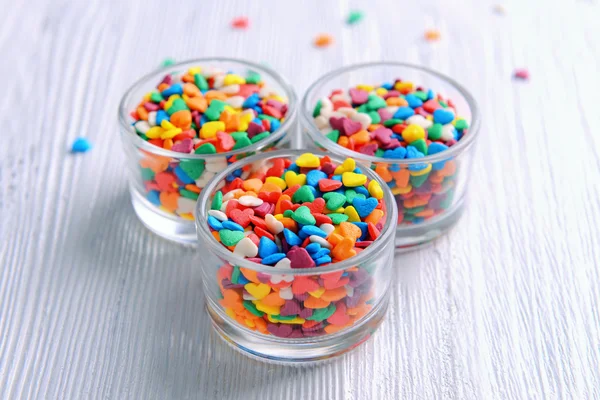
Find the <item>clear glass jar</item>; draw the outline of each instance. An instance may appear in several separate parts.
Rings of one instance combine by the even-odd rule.
[[[380,236],[369,246],[355,256],[344,261],[320,267],[304,269],[282,269],[253,262],[234,254],[214,238],[206,221],[214,195],[223,185],[226,177],[233,177],[235,171],[243,169],[246,177],[254,170],[270,167],[269,161],[278,158],[296,158],[305,152],[297,150],[282,150],[249,157],[230,166],[219,174],[205,187],[198,200],[196,212],[197,234],[203,256],[202,271],[208,312],[219,335],[236,348],[246,354],[264,360],[282,363],[308,363],[326,359],[346,352],[368,339],[378,327],[387,309],[393,261],[397,211],[392,194],[374,172],[359,166],[369,181],[375,179],[384,189],[383,203],[384,223]],[[249,299],[247,289],[268,290],[270,294],[277,292],[276,303],[277,310],[265,314],[257,308],[265,309]],[[329,155],[333,162],[341,163],[346,158]],[[296,306],[301,306],[305,309],[299,313]],[[278,317],[268,316],[279,311]],[[326,155],[316,151],[318,157]]]
[[[301,125],[300,142],[308,148],[317,148],[342,157],[351,157],[378,173],[391,189],[398,205],[398,225],[396,237],[396,246],[403,250],[411,250],[440,236],[454,225],[463,213],[475,141],[479,133],[480,121],[478,107],[474,99],[468,91],[450,78],[431,70],[410,64],[391,62],[376,62],[349,66],[326,74],[313,83],[304,96],[300,113]],[[459,116],[469,123],[468,134],[444,152],[413,159],[391,159],[367,155],[347,149],[326,137],[313,120],[313,110],[318,100],[330,95],[332,91],[338,89],[346,90],[360,84],[373,85],[391,81],[397,78],[433,90],[452,100]]]
[[[264,66],[241,60],[222,58],[208,58],[187,61],[157,70],[145,76],[135,83],[124,95],[119,106],[119,121],[122,141],[126,156],[126,161],[129,172],[130,192],[134,210],[145,226],[162,237],[185,244],[196,244],[196,233],[193,215],[197,196],[212,177],[223,170],[231,163],[257,152],[280,148],[289,148],[296,139],[297,129],[296,121],[297,99],[292,86],[276,72]],[[136,108],[145,94],[154,91],[165,75],[183,72],[198,66],[205,68],[215,68],[244,75],[250,70],[260,74],[267,88],[288,100],[288,109],[284,120],[279,127],[266,138],[242,149],[216,154],[187,154],[171,151],[154,145],[140,138],[132,125],[134,121],[130,114]],[[193,181],[184,186],[185,191],[173,189],[171,179],[161,172],[174,170],[183,163],[192,176]]]

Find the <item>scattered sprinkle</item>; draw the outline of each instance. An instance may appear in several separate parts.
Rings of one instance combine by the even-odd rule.
[[[515,79],[524,80],[529,80],[529,72],[527,69],[523,68],[518,68],[520,69],[516,69],[514,73],[514,77]]]
[[[92,144],[85,138],[80,137],[75,140],[72,145],[71,150],[72,153],[83,153],[87,152],[92,148]]]
[[[166,58],[162,61],[161,65],[164,69],[164,67],[168,67],[175,64],[176,63],[175,59],[171,58]]]
[[[331,35],[327,34],[318,34],[314,41],[314,44],[316,47],[323,48],[330,46],[333,42],[333,38]]]
[[[361,21],[364,17],[364,13],[358,10],[354,10],[349,13],[349,14],[347,18],[347,24],[352,25],[357,23]]]
[[[248,18],[244,16],[239,16],[241,17],[237,17],[232,20],[231,25],[233,28],[238,29],[244,30],[248,28],[249,26],[249,20]]]
[[[432,42],[440,40],[441,36],[441,34],[438,30],[434,29],[430,29],[426,31],[425,32],[424,36],[427,41]]]

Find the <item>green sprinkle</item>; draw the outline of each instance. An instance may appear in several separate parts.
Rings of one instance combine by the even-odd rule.
[[[347,18],[347,24],[351,25],[355,24],[359,22],[364,18],[364,14],[362,11],[356,10],[352,10],[349,14]]]
[[[442,201],[440,203],[440,208],[445,209],[449,208],[452,204],[453,197],[454,195],[454,191],[448,191],[446,194],[446,198]]]
[[[367,103],[363,104],[356,109],[358,113],[368,113],[369,110],[367,106]]]
[[[455,128],[458,130],[463,130],[468,128],[468,124],[466,120],[462,119],[458,119],[455,124]]]
[[[270,133],[265,131],[266,132],[263,132],[254,136],[251,140],[252,143],[255,143],[264,139],[270,136]]]
[[[320,100],[318,100],[313,111],[313,118],[315,118],[319,116],[321,111],[322,105],[322,101]]]
[[[212,107],[208,107],[205,112],[204,115],[207,119],[209,121],[215,121],[219,120],[221,113],[216,107],[214,108]]]
[[[298,316],[296,315],[285,316],[277,315],[272,315],[271,318],[276,320],[283,321],[292,320],[296,318]]]
[[[439,123],[434,123],[428,130],[428,139],[433,140],[438,140],[441,138],[442,132],[442,125]]]
[[[171,58],[166,58],[162,61],[161,65],[163,68],[168,67],[175,64],[176,63],[175,59]]]
[[[205,169],[205,160],[186,160],[181,162],[180,163],[180,167],[191,179],[196,180],[201,176]]]
[[[242,137],[238,140],[237,140],[233,148],[233,150],[237,150],[251,145],[252,143],[250,139],[248,139],[247,134],[246,132],[242,132],[247,135]]]
[[[258,73],[254,71],[248,71],[248,74],[246,79],[246,83],[251,84],[256,84],[260,82],[261,80],[261,75]]]
[[[348,220],[349,216],[345,214],[336,213],[332,213],[327,215],[332,219],[333,224],[338,225],[342,222],[344,222]]]
[[[195,74],[194,76],[194,80],[195,84],[201,91],[205,91],[209,89],[209,87],[208,83],[202,74]]]
[[[345,204],[347,200],[347,196],[344,195],[340,193],[334,192],[328,192],[323,195],[323,197],[326,201],[326,208],[332,211],[334,211],[341,207]]]
[[[446,108],[448,107],[447,103],[441,100],[438,101],[438,102],[442,107]]]
[[[261,311],[256,308],[256,307],[251,301],[245,300],[243,303],[244,306],[249,312],[258,317],[262,317],[264,314],[265,313]]]
[[[332,130],[332,131],[326,134],[325,136],[329,139],[337,143],[338,139],[339,139],[340,133],[338,130]]]
[[[352,204],[354,199],[357,198],[365,199],[366,197],[365,195],[361,193],[357,193],[354,189],[348,189],[345,191],[345,195],[349,204]]]
[[[429,175],[429,173],[425,173],[425,174],[418,176],[411,176],[410,178],[410,182],[412,186],[417,188],[421,186],[426,182]]]
[[[292,198],[292,202],[295,203],[313,202],[315,199],[315,197],[312,191],[310,186],[306,185],[302,185],[293,195]]]
[[[409,208],[404,208],[404,213],[413,215],[425,210],[426,207],[424,206],[417,206],[419,207]]]
[[[423,139],[417,139],[419,140],[415,140],[409,144],[414,147],[420,152],[425,155],[429,154],[428,153],[428,147],[426,141]]]
[[[400,119],[390,119],[388,120],[387,120],[382,124],[386,127],[392,127],[398,124],[402,124],[404,121]]]
[[[142,178],[144,181],[154,180],[153,179],[155,175],[154,171],[151,170],[153,169],[147,168],[141,168],[141,172]]]
[[[211,205],[211,209],[216,210],[220,210],[222,206],[223,200],[223,195],[221,191],[217,191],[213,197]]]
[[[314,310],[313,314],[310,317],[306,318],[307,320],[322,321],[330,317],[335,312],[336,308],[333,302],[328,307]]]
[[[258,117],[259,119],[263,120],[267,119],[266,120],[272,121],[275,120],[279,121],[278,119],[268,115],[264,114],[260,114]]]
[[[284,217],[289,218],[293,215],[293,211],[289,209],[287,210],[285,210],[283,214]]]
[[[423,101],[426,101],[428,97],[428,96],[427,92],[421,91],[417,91],[412,94],[414,95],[418,98]]]
[[[374,156],[377,157],[383,157],[384,153],[384,150],[378,148],[375,152]]]
[[[218,151],[216,151],[216,147],[211,143],[204,143],[195,150],[195,154],[214,154]]]
[[[179,98],[180,99],[175,99],[172,104],[172,105],[167,111],[168,114],[171,115],[178,111],[185,110],[189,110],[188,106],[187,105],[183,99]]]
[[[198,193],[193,192],[185,189],[180,189],[180,194],[184,197],[194,200],[197,200],[199,196]]]
[[[150,96],[150,101],[154,103],[159,103],[164,100],[163,96],[158,92],[152,92]]]
[[[378,112],[374,111],[371,111],[367,113],[370,117],[373,125],[374,124],[378,124],[381,122],[381,118]]]
[[[237,284],[238,284],[241,273],[240,268],[237,266],[233,266],[232,276],[231,279],[232,283]]]
[[[381,108],[383,108],[387,106],[387,104],[385,100],[381,97],[376,95],[371,94],[367,103],[366,104],[369,111],[375,111]]]

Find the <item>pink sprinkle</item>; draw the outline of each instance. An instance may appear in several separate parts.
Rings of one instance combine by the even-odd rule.
[[[187,138],[185,139],[184,139],[180,142],[174,144],[171,149],[173,151],[183,153],[189,153],[192,151],[193,147],[193,143],[192,139],[188,138]]]
[[[528,80],[529,78],[529,72],[527,69],[523,68],[519,69],[516,69],[514,73],[514,78],[522,80]]]
[[[156,111],[160,109],[160,106],[157,104],[151,102],[147,102],[145,103],[144,104],[144,108],[148,111]]]
[[[242,16],[240,17],[234,18],[231,23],[232,27],[236,29],[246,30],[249,26],[249,20],[246,16]]]

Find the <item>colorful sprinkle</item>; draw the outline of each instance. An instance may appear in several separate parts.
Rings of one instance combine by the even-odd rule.
[[[527,69],[521,68],[520,69],[516,69],[513,75],[515,79],[524,80],[529,80],[530,77],[529,72]]]
[[[362,11],[356,10],[352,10],[349,14],[346,21],[350,26],[359,22],[364,18],[364,14]]]
[[[252,71],[240,74],[211,67],[198,66],[165,75],[154,90],[146,94],[131,115],[134,121],[133,126],[138,136],[152,145],[169,150],[182,156],[165,157],[146,152],[140,163],[142,180],[148,201],[163,211],[193,221],[192,211],[198,195],[212,177],[232,163],[249,154],[243,150],[249,146],[263,142],[262,148],[275,147],[277,142],[267,140],[284,122],[288,109],[287,100],[264,82],[259,73]],[[218,157],[218,154],[235,151],[234,155]],[[198,158],[188,158],[191,154]]]
[[[248,18],[244,16],[234,18],[231,22],[231,26],[234,27],[232,28],[244,30],[248,28],[249,26],[249,20]]]
[[[175,64],[176,63],[175,59],[171,58],[165,58],[161,63],[161,67],[165,68]]]
[[[92,149],[92,144],[85,138],[80,137],[76,139],[73,143],[71,147],[71,152],[76,153],[85,153]]]
[[[318,35],[317,35],[314,41],[314,45],[319,48],[324,48],[330,46],[333,42],[333,38],[331,35],[327,34],[320,34]]]
[[[433,163],[419,161],[398,163],[398,160],[418,159],[445,151],[454,145],[468,134],[468,122],[458,115],[454,103],[428,88],[418,86],[412,82],[397,79],[378,85],[361,84],[346,90],[333,90],[329,96],[319,99],[313,110],[314,125],[330,140],[356,153],[358,159],[365,156],[377,157],[380,161],[371,162],[371,168],[388,184],[397,201],[399,212],[399,223],[408,224],[419,223],[441,214],[452,205],[455,183],[456,163],[451,158]],[[369,211],[373,212],[373,202],[362,197],[353,200],[352,207],[344,207],[344,214],[350,222],[362,220]],[[362,187],[365,183],[352,172],[353,166],[340,166],[335,172],[341,175],[341,181],[346,188]],[[382,189],[371,183],[367,193],[345,191],[346,196],[370,196],[374,199],[382,199]],[[324,193],[324,198],[334,206],[338,200],[335,193]],[[330,182],[325,182],[321,191],[326,191]]]
[[[330,334],[354,324],[370,311],[374,299],[372,269],[355,266],[335,272],[310,275],[296,275],[294,270],[305,270],[347,260],[368,248],[378,237],[384,226],[386,211],[381,186],[360,172],[352,158],[338,165],[328,157],[305,153],[295,159],[279,158],[246,166],[228,176],[214,195],[207,223],[215,239],[235,254],[257,264],[272,266],[273,273],[262,273],[228,264],[222,265],[216,274],[222,296],[221,304],[226,314],[245,327],[264,334],[292,338]],[[325,184],[329,191],[324,194],[320,184],[324,181],[336,182],[340,185]]]
[[[437,41],[441,39],[441,34],[439,30],[434,29],[430,29],[425,31],[424,36],[427,41],[432,42]]]

